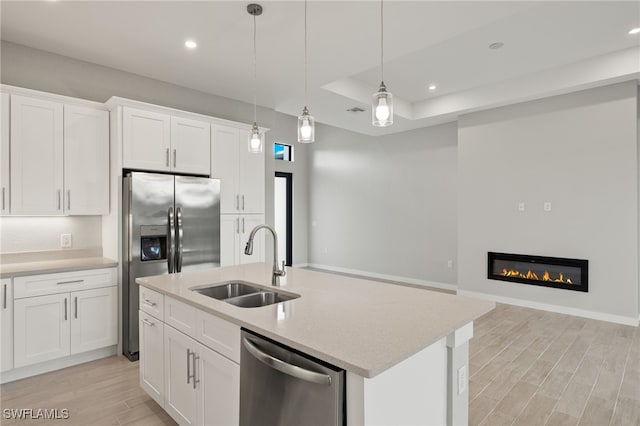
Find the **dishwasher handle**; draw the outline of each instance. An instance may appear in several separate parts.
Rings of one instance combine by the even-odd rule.
[[[283,373],[299,379],[305,381],[327,386],[331,386],[331,377],[326,374],[319,373],[296,366],[285,362],[263,352],[259,349],[248,339],[244,336],[243,340],[243,344],[247,351],[258,360],[267,365]]]

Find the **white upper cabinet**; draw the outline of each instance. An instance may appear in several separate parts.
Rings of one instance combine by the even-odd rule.
[[[64,210],[66,214],[75,215],[108,214],[109,208],[109,116],[107,111],[72,105],[65,105],[64,110],[64,184],[65,188],[64,197]]]
[[[10,129],[11,158],[10,162],[11,196],[11,214],[46,215],[58,215],[63,213],[63,104],[35,98],[12,95],[10,101],[11,106]]]
[[[172,151],[171,166],[173,171],[181,173],[189,173],[205,175],[210,175],[210,123],[204,122],[171,116],[171,141]]]
[[[2,92],[1,97],[0,111],[1,115],[0,134],[0,192],[0,215],[8,214],[10,210],[10,151],[9,147],[10,141],[10,100],[8,94]]]
[[[239,150],[238,146],[239,138],[239,129],[231,127],[212,125],[212,155],[211,160],[212,170],[211,177],[221,179],[221,213],[237,213],[239,210],[238,168],[239,162]]]
[[[169,115],[127,107],[123,107],[123,164],[125,168],[164,171],[170,171],[170,154],[171,121]]]
[[[124,106],[122,118],[123,166],[130,169],[158,171],[169,171],[188,174],[210,175],[210,124],[206,122],[178,117],[156,112],[137,109]]]
[[[212,154],[211,158],[212,170],[212,177],[221,179],[221,214],[263,214],[265,199],[265,160],[264,153],[255,154],[248,152],[248,131],[230,127],[212,125]]]

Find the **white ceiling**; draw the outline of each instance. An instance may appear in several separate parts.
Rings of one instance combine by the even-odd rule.
[[[395,125],[385,130],[371,127],[369,100],[380,81],[379,1],[335,1],[313,0],[308,3],[309,85],[308,107],[317,121],[371,135],[401,131],[451,119],[455,114],[623,79],[637,78],[640,68],[640,35],[630,36],[627,30],[640,26],[640,2],[585,1],[573,2],[404,1],[390,0],[385,1],[385,82],[397,101]],[[33,2],[3,0],[1,6],[1,38],[12,42],[135,73],[206,92],[253,103],[252,17],[245,12],[248,1],[55,1]],[[257,18],[258,60],[258,104],[292,115],[300,114],[304,101],[303,66],[303,1],[263,1],[264,13]],[[607,70],[584,76],[584,62]],[[182,43],[190,37],[198,41],[198,49],[189,52]],[[625,51],[628,60],[615,62],[611,53]],[[360,115],[345,111],[355,105],[368,110]],[[503,49],[489,50],[487,45],[499,41],[504,43]],[[431,94],[425,87],[434,82],[439,89]]]

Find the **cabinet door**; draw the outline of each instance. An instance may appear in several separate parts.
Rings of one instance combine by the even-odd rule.
[[[58,294],[14,300],[14,365],[17,368],[70,355],[70,324],[69,293]]]
[[[0,131],[0,192],[0,215],[4,215],[9,214],[10,210],[10,152],[9,148],[10,140],[10,112],[9,95],[2,92],[1,97],[0,112],[1,116]]]
[[[169,326],[165,326],[164,336],[165,386],[165,409],[179,425],[192,425],[197,423],[197,391],[194,382],[195,357],[194,353],[197,349],[198,344],[192,339]]]
[[[0,315],[0,358],[0,371],[6,371],[13,368],[13,289],[11,279],[2,279],[0,285],[1,296]]]
[[[239,236],[239,215],[230,215],[226,214],[221,216],[220,251],[220,266],[229,266],[238,264],[239,250],[238,246]]]
[[[247,148],[247,144],[240,143],[239,156],[239,176],[240,212],[250,214],[263,214],[265,211],[265,155],[264,151],[260,153],[250,153]],[[247,140],[249,133],[248,131],[239,131],[240,141]],[[261,135],[263,145],[264,147],[264,135]]]
[[[170,171],[170,115],[123,107],[123,167],[128,168],[147,170]]]
[[[197,386],[199,390],[198,399],[198,411],[199,415],[198,424],[213,426],[218,425],[222,426],[239,424],[240,369],[239,365],[220,355],[216,352],[200,344],[198,352],[200,360],[196,374],[200,381]]]
[[[210,147],[211,143],[209,123],[177,117],[171,117],[171,144],[172,150],[171,167],[173,171],[183,173],[209,175],[211,171],[211,160]]]
[[[70,296],[71,307],[70,311],[71,323],[71,355],[117,344],[117,286],[91,290],[72,292]]]
[[[239,211],[240,197],[238,193],[238,179],[239,131],[237,128],[214,125],[212,125],[211,166],[211,177],[221,179],[221,214],[236,213]]]
[[[65,105],[64,110],[64,181],[65,191],[64,195],[65,213],[72,215],[100,215],[109,214],[109,116],[107,111],[72,105]]]
[[[164,405],[164,324],[150,315],[142,311],[139,311],[139,334],[140,338],[139,351],[139,363],[140,385],[162,408]]]
[[[253,254],[249,255],[244,254],[244,248],[252,229],[256,226],[264,223],[264,215],[240,215],[240,222],[239,263],[242,264],[260,262],[264,262],[265,246],[265,241],[272,242],[271,235],[267,230],[263,229],[257,232],[254,237]],[[270,235],[265,239],[266,234]]]
[[[46,215],[63,215],[62,195],[63,187],[63,105],[60,103],[20,96],[12,95],[10,101],[11,106],[10,119],[11,156],[10,165],[11,193],[11,210],[13,214]]]

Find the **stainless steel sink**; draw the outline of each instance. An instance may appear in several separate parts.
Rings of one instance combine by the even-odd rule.
[[[300,297],[299,295],[292,295],[266,290],[243,281],[229,281],[222,283],[218,283],[210,285],[191,288],[191,290],[212,298],[240,307],[246,308],[266,306],[294,299]]]
[[[226,302],[234,305],[240,307],[248,308],[265,306],[297,298],[298,296],[291,296],[273,292],[265,291],[261,291],[261,292],[225,300]]]
[[[248,283],[240,281],[234,281],[215,285],[196,288],[192,288],[191,290],[212,298],[223,300],[240,296],[259,292],[261,289],[253,286]]]

